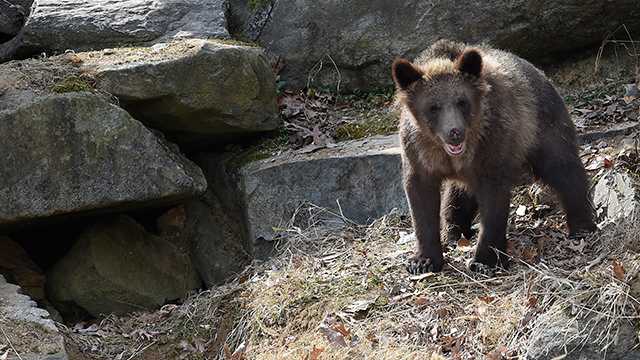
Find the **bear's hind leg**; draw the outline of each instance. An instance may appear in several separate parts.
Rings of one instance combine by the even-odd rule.
[[[443,225],[445,239],[450,245],[455,245],[463,234],[468,240],[473,237],[475,232],[471,228],[478,209],[478,205],[474,196],[461,186],[451,183],[446,186],[444,197],[442,213],[442,217],[445,223]]]
[[[596,230],[591,203],[589,199],[586,173],[584,168],[575,148],[564,142],[560,142],[555,144],[544,147],[534,159],[533,164],[534,172],[542,181],[556,191],[565,211],[570,236],[576,236]]]

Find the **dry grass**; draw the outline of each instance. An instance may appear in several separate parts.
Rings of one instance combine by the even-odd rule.
[[[463,261],[469,256],[470,248],[454,248],[447,255],[449,265],[442,273],[418,279],[409,277],[402,266],[403,260],[411,253],[412,242],[403,243],[399,235],[410,228],[405,218],[392,214],[367,227],[346,224],[338,228],[317,223],[307,228],[294,228],[274,259],[260,266],[256,274],[241,284],[237,282],[193,297],[186,304],[151,314],[141,314],[124,318],[108,317],[99,327],[105,332],[100,336],[86,336],[68,331],[74,341],[91,339],[83,348],[93,349],[98,358],[114,358],[122,354],[133,356],[161,343],[172,345],[162,353],[187,354],[185,358],[224,358],[223,344],[227,343],[234,349],[244,344],[247,359],[311,358],[312,351],[320,349],[322,359],[407,359],[422,358],[431,352],[463,359],[475,359],[498,350],[514,357],[530,352],[556,351],[564,345],[570,351],[592,343],[605,350],[614,342],[621,327],[637,318],[637,302],[629,284],[636,277],[640,263],[636,250],[639,245],[637,221],[607,230],[584,246],[580,258],[571,248],[576,246],[564,238],[546,248],[540,263],[514,257],[514,266],[492,278],[484,278],[466,271]],[[625,268],[623,280],[616,279],[611,269],[614,259]]]
[[[627,283],[636,276],[639,267],[638,256],[628,249],[635,247],[638,224],[631,221],[626,227],[609,229],[588,241],[578,259],[573,248],[577,247],[566,238],[555,239],[560,243],[546,245],[540,258],[533,262],[527,249],[514,249],[514,266],[492,278],[483,278],[466,270],[464,262],[470,255],[470,248],[452,248],[447,255],[449,265],[442,273],[420,279],[410,279],[403,267],[404,259],[411,253],[413,243],[400,241],[400,233],[409,230],[408,223],[398,216],[390,215],[379,220],[369,227],[347,226],[338,230],[329,230],[311,226],[305,231],[294,231],[277,259],[270,263],[270,269],[255,277],[245,293],[247,318],[236,330],[244,333],[250,359],[306,358],[316,348],[323,348],[323,358],[411,359],[433,353],[464,359],[475,359],[499,350],[515,358],[533,350],[538,354],[557,351],[558,343],[546,343],[549,336],[572,334],[561,341],[569,351],[591,342],[606,350],[611,345],[624,322],[637,319],[636,302]],[[329,329],[342,329],[345,346],[336,345],[341,341],[330,340],[332,331],[320,331],[328,318],[338,319],[336,323],[329,321]],[[626,269],[623,281],[615,279],[610,266],[615,259]],[[544,253],[550,250],[554,255],[547,258]],[[540,234],[553,229],[540,228]],[[536,347],[530,345],[537,340]]]
[[[150,314],[138,314],[122,318],[109,317],[98,327],[105,333],[90,336],[69,330],[67,336],[94,358],[152,358],[159,356],[195,359],[415,359],[419,358],[490,359],[529,357],[547,358],[580,349],[604,356],[614,351],[627,350],[637,342],[638,301],[639,289],[637,275],[640,268],[640,226],[634,217],[579,242],[567,239],[562,233],[563,220],[559,213],[527,214],[535,218],[519,221],[512,215],[509,254],[514,265],[490,278],[466,271],[465,262],[471,255],[472,248],[462,243],[449,249],[446,255],[448,264],[442,273],[410,278],[402,265],[413,249],[409,222],[405,216],[393,213],[365,226],[353,224],[341,216],[310,206],[299,210],[292,222],[286,239],[277,244],[278,255],[267,262],[255,265],[232,283],[192,297],[184,304]],[[514,200],[532,207],[524,194]],[[94,342],[83,344],[88,338]]]

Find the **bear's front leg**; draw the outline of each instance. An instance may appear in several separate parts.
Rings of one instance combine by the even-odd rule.
[[[442,246],[440,240],[440,220],[439,216],[440,208],[440,190],[442,179],[438,177],[431,176],[426,174],[421,174],[411,171],[405,171],[404,180],[404,185],[410,209],[417,242],[417,250],[415,255],[409,261],[407,265],[407,270],[413,274],[419,274],[429,272],[437,272],[441,270],[444,262]]]
[[[497,266],[506,268],[508,264],[508,260],[506,256],[506,234],[512,185],[497,181],[489,181],[478,185],[476,196],[478,202],[481,221],[481,229],[475,255],[469,266],[472,271],[481,272],[486,272],[487,268],[493,268]]]

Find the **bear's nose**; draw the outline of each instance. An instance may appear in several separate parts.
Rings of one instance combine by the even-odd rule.
[[[454,128],[449,131],[448,138],[448,142],[453,145],[457,145],[463,142],[464,138],[464,129],[456,128]]]

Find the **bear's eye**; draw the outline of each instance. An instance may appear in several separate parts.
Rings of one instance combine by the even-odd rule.
[[[468,108],[469,104],[467,100],[465,98],[461,98],[457,100],[456,104],[459,108],[464,110]]]
[[[440,105],[436,104],[431,104],[428,110],[430,114],[437,114],[440,110],[441,109]]]

